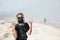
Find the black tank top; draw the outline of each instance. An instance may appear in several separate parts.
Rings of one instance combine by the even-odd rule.
[[[15,29],[17,32],[17,39],[15,40],[26,39],[27,38],[27,34],[25,33],[29,30],[29,26],[28,23],[25,23],[24,26],[20,26],[18,23],[15,25]],[[21,37],[22,34],[23,37]]]

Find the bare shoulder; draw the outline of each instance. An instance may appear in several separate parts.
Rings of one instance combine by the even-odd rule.
[[[15,27],[16,23],[12,23],[12,31],[15,31]]]
[[[16,24],[17,23],[12,23],[12,28],[14,28]]]

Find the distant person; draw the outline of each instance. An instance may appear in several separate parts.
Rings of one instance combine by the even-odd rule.
[[[46,23],[46,17],[44,20],[44,23]]]
[[[30,25],[28,23],[24,22],[24,17],[23,13],[19,13],[16,15],[17,21],[18,23],[14,25],[13,26],[13,35],[15,39],[16,40],[27,40],[28,36],[26,35],[31,35],[32,29],[32,22],[29,21]]]

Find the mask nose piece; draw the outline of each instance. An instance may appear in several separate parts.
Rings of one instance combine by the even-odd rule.
[[[18,23],[23,23],[24,19],[23,21],[23,17],[18,17]]]

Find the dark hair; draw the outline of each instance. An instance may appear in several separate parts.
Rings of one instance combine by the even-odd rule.
[[[24,16],[23,13],[17,13],[16,17],[18,17],[18,15],[20,15]]]

